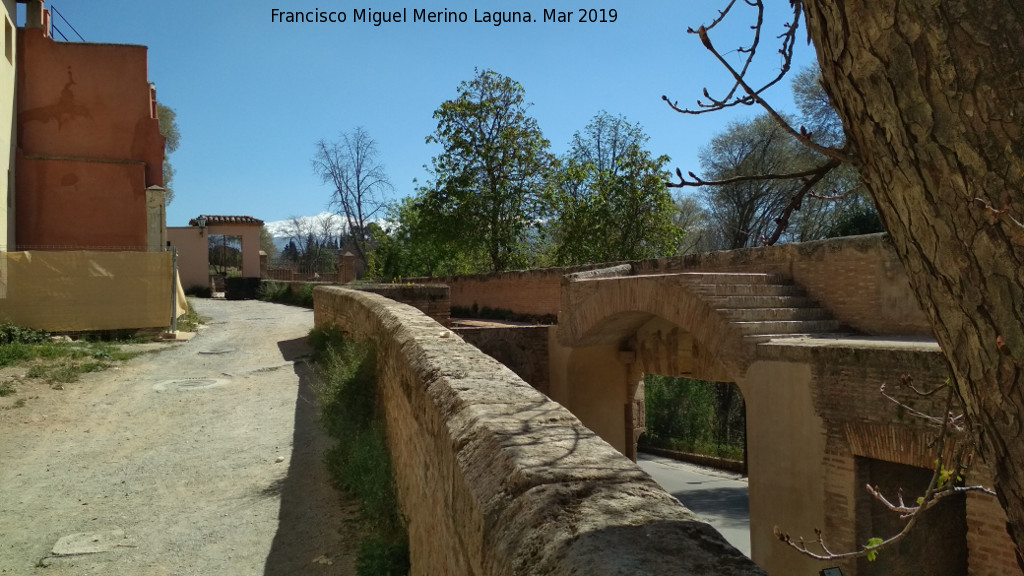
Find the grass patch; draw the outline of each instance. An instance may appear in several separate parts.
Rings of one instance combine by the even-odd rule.
[[[105,370],[117,362],[122,362],[135,357],[138,353],[122,351],[117,343],[98,341],[51,341],[49,333],[17,327],[8,324],[0,327],[0,367],[25,364],[29,366],[27,377],[41,379],[53,385],[63,384],[77,381],[81,374]],[[10,390],[5,393],[0,392],[0,396],[13,394],[13,386],[7,385]]]
[[[269,280],[261,282],[257,295],[260,300],[309,308],[313,308],[313,292],[314,286],[311,284],[300,284],[296,290],[290,283]]]
[[[13,395],[17,390],[13,383],[9,381],[5,382],[0,382],[0,397],[3,397]]]
[[[321,422],[336,442],[324,458],[338,488],[359,500],[364,531],[359,544],[357,559],[357,575],[362,576],[389,576],[409,573],[409,562],[407,532],[401,517],[394,485],[390,456],[387,446],[383,416],[377,403],[376,358],[372,347],[345,339],[338,329],[318,329],[311,332],[310,339],[323,384],[319,392],[321,403]]]
[[[191,332],[195,332],[201,324],[205,324],[207,319],[198,313],[195,308],[194,303],[191,299],[187,299],[188,312],[177,319],[177,326],[179,331]]]

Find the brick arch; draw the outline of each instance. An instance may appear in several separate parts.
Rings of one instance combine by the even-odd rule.
[[[661,318],[684,330],[719,362],[733,380],[739,381],[755,357],[755,339],[745,338],[743,334],[704,292],[701,284],[683,275],[665,275],[661,276],[635,276],[570,282],[563,291],[563,310],[559,321],[560,338],[564,344],[572,346],[587,346],[615,344],[632,337],[640,328],[655,318]]]

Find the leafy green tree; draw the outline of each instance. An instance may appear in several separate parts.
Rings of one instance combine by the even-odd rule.
[[[283,248],[281,258],[293,262],[298,262],[300,256],[297,245],[293,239],[289,240],[288,244]]]
[[[277,254],[277,248],[274,242],[274,239],[270,232],[265,226],[261,226],[259,244],[260,242],[260,250],[266,253],[269,260],[271,260],[275,258]]]
[[[171,108],[162,104],[157,103],[157,114],[160,134],[165,137],[165,151],[163,165],[163,186],[166,191],[165,204],[170,205],[174,198],[174,192],[171,185],[175,172],[168,158],[179,146],[181,136],[176,120],[176,112]]]
[[[375,226],[373,232],[374,249],[369,256],[368,276],[380,281],[390,281],[401,278],[425,276],[440,276],[471,273],[488,267],[486,256],[481,252],[471,252],[448,244],[449,240],[428,230],[415,198],[406,198],[388,208],[388,216],[380,226]]]
[[[599,112],[583,132],[574,134],[571,148],[559,167],[551,195],[551,204],[555,217],[550,231],[554,239],[555,263],[561,265],[648,258],[674,254],[679,247],[680,229],[672,223],[675,207],[670,192],[665,186],[667,156],[656,157],[644,147],[648,138],[639,125],[630,124],[624,117]]]
[[[555,161],[535,119],[529,116],[523,87],[516,81],[491,70],[478,71],[473,79],[460,84],[457,97],[441,104],[434,114],[437,124],[436,131],[425,140],[441,145],[443,151],[432,159],[433,182],[421,189],[415,203],[424,231],[431,235],[436,246],[457,250],[463,254],[453,259],[475,263],[478,253],[486,254],[488,270],[499,271],[529,264],[528,235],[542,216],[544,189]]]

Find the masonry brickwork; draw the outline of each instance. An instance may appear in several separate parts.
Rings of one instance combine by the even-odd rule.
[[[469,575],[570,574],[759,575],[765,573],[661,489],[646,474],[580,423],[575,417],[502,366],[415,309],[377,295],[334,287],[315,289],[315,325],[335,324],[356,337],[374,342],[378,359],[378,382],[383,400],[399,498],[408,526],[413,574],[462,574]]]
[[[550,374],[548,340],[551,327],[545,326],[505,326],[493,327],[456,328],[455,332],[466,341],[512,370],[521,378],[539,391],[550,396]]]
[[[646,368],[737,381],[746,401],[750,457],[751,545],[754,559],[771,574],[815,573],[821,567],[777,542],[771,530],[777,523],[795,536],[813,537],[819,527],[834,549],[853,550],[862,547],[866,518],[882,526],[887,520],[870,516],[874,503],[862,485],[865,478],[890,478],[903,465],[926,475],[935,461],[934,431],[879,393],[882,384],[902,402],[933,415],[944,410],[944,399],[921,400],[898,386],[906,373],[921,388],[942,384],[948,370],[887,236],[868,236],[588,267],[538,270],[443,279],[452,289],[452,304],[467,308],[477,305],[535,315],[558,314],[559,324],[549,336],[550,394],[621,451],[629,454],[629,431],[623,432],[623,412],[636,407],[635,381]],[[946,513],[964,528],[939,545],[946,549],[961,547],[965,556],[968,576],[1021,575],[998,500],[972,493]],[[742,317],[748,311],[723,309],[721,294],[769,294],[795,294],[803,315],[788,317],[796,309],[767,310],[763,319]],[[772,292],[715,289],[700,284],[754,274],[765,273]],[[752,332],[756,323],[773,329],[787,323],[821,327],[829,334],[788,337]],[[990,466],[978,458],[968,483],[992,485]],[[872,573],[878,567],[851,562],[841,564],[847,576]],[[469,336],[494,349],[502,347],[502,332]],[[778,278],[795,282],[793,290],[780,288]],[[814,301],[831,316],[820,317]]]
[[[531,315],[556,315],[561,308],[560,295],[562,282],[567,275],[618,266],[619,275],[656,275],[691,271],[720,272],[734,271],[779,273],[805,288],[810,296],[828,309],[845,326],[862,333],[932,337],[931,329],[910,286],[897,255],[885,234],[874,234],[802,243],[742,249],[626,263],[630,272],[623,272],[622,263],[613,263],[450,277],[411,279],[414,283],[441,283],[451,287],[452,306],[466,308],[487,307]]]
[[[922,399],[900,382],[903,375],[911,376],[913,385],[927,391],[942,385],[948,376],[948,371],[937,345],[910,345],[903,349],[791,346],[770,344],[761,347],[767,356],[809,363],[813,368],[815,409],[825,424],[826,438],[823,466],[825,471],[824,498],[828,512],[824,529],[832,545],[854,549],[862,545],[856,532],[858,506],[873,500],[857,477],[856,458],[866,458],[932,470],[937,453],[934,444],[937,430],[882,395],[880,388],[884,383],[887,393],[902,403],[926,414],[942,415],[945,410],[945,393]],[[1006,531],[1006,516],[995,498],[975,495],[967,498],[966,510],[968,566],[967,576],[1018,575],[1022,573],[1016,562],[1013,543]],[[987,465],[978,458],[968,484],[992,486],[993,478]],[[845,574],[859,574],[855,562],[843,563]],[[918,496],[908,492],[905,496],[908,500]],[[944,460],[951,461],[952,453],[947,453]],[[877,534],[884,538],[892,534]]]

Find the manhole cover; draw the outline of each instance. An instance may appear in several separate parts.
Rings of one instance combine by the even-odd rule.
[[[230,353],[236,351],[231,348],[225,348],[223,349],[217,349],[211,350],[199,351],[198,354],[203,355],[221,355]]]
[[[187,378],[181,379],[169,380],[157,383],[153,387],[157,392],[170,391],[185,391],[206,389],[222,385],[227,381],[213,378]]]

